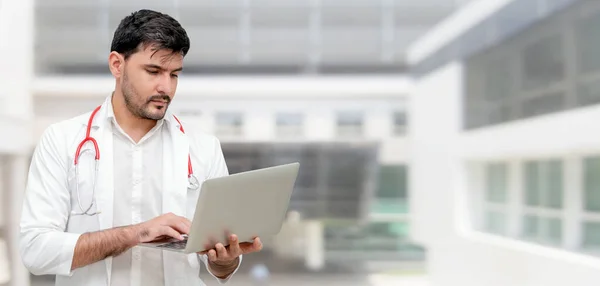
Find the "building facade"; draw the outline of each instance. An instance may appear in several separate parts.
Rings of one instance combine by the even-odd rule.
[[[341,76],[300,78],[281,76],[248,78],[224,77],[189,77],[182,77],[177,94],[170,108],[182,119],[187,129],[195,128],[217,136],[221,141],[229,170],[234,173],[298,160],[302,166],[290,208],[300,212],[302,217],[323,222],[325,234],[325,248],[328,260],[353,263],[373,261],[396,262],[408,260],[420,263],[424,258],[424,250],[409,239],[408,187],[409,157],[407,150],[410,139],[408,105],[409,79],[399,77]],[[49,77],[35,79],[34,108],[36,116],[35,141],[49,124],[89,111],[109,96],[114,84],[112,78],[60,78]]]
[[[600,245],[599,180],[600,140],[595,131],[600,114],[598,81],[600,36],[597,28],[600,21],[600,3],[596,1],[562,1],[496,0],[471,3],[432,30],[412,46],[409,53],[415,79],[410,108],[411,153],[410,198],[412,225],[411,236],[428,249],[428,269],[433,285],[596,285],[600,278],[598,249]]]

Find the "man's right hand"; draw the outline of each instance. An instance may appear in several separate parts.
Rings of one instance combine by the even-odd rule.
[[[169,213],[139,224],[89,233],[85,233],[80,236],[75,247],[71,270],[86,266],[104,259],[111,256],[117,256],[140,243],[150,242],[156,240],[167,237],[171,237],[179,240],[183,239],[182,234],[188,234],[191,224],[189,220],[184,217],[177,216],[171,213]]]
[[[180,240],[184,240],[183,234],[188,234],[191,226],[191,222],[187,218],[176,215],[172,213],[168,213],[160,216],[148,221],[135,225],[136,232],[140,243],[150,242],[167,237],[171,237]]]

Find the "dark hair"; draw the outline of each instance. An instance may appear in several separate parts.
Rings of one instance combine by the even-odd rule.
[[[182,53],[184,57],[190,49],[190,41],[185,30],[178,21],[166,14],[150,10],[145,9],[134,12],[130,15],[122,19],[114,34],[111,46],[111,52],[115,51],[123,55],[126,59],[133,54],[137,52],[139,48],[151,45],[158,50],[166,49],[171,50],[175,53]]]

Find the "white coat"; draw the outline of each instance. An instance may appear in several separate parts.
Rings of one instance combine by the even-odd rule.
[[[74,157],[78,145],[84,138],[91,111],[80,116],[51,125],[45,130],[33,155],[27,183],[20,226],[21,230],[19,249],[24,264],[30,272],[36,275],[56,275],[56,285],[65,286],[109,286],[111,281],[112,257],[102,261],[71,271],[71,266],[76,242],[82,233],[113,228],[113,178],[112,127],[107,118],[106,105],[111,104],[110,95],[96,115],[92,124],[91,137],[96,138],[100,151],[99,170],[95,196],[97,209],[101,212],[93,216],[71,215],[72,211],[80,212],[74,187],[75,181]],[[169,138],[164,138],[163,171],[163,213],[171,213],[193,219],[199,190],[188,190],[188,154],[191,155],[194,173],[201,182],[208,178],[223,175],[218,173],[226,167],[219,141],[213,136],[201,133],[182,122],[186,134],[182,133],[176,120],[169,120]],[[185,255],[163,250],[165,286],[196,285],[204,285],[199,277],[200,261],[206,262],[206,256],[199,256],[195,254]],[[87,198],[91,196],[93,173],[87,165],[80,165],[79,188],[81,193],[84,209],[89,205]],[[81,150],[94,148],[92,144],[87,144]],[[165,116],[173,116],[169,111]]]

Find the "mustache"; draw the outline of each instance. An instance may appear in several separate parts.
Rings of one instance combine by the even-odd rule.
[[[156,101],[166,101],[168,105],[171,101],[171,98],[169,96],[165,95],[154,95],[150,97],[147,102]]]

